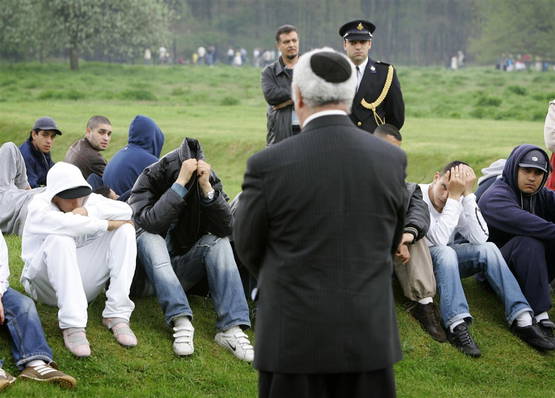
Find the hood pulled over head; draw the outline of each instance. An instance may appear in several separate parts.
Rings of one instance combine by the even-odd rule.
[[[153,120],[147,116],[137,115],[130,124],[129,130],[128,143],[139,146],[154,156],[159,158],[164,142],[164,134]]]
[[[71,164],[64,162],[57,162],[48,172],[46,182],[46,190],[45,192],[49,200],[50,200],[61,192],[77,188],[85,188],[78,190],[83,193],[92,191],[91,187],[84,178],[79,168]]]

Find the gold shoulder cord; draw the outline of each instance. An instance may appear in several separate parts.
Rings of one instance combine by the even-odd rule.
[[[381,104],[387,95],[392,83],[394,69],[393,65],[389,65],[385,83],[381,93],[375,101],[369,104],[364,98],[360,102],[363,107],[372,111],[377,125],[381,125],[385,123],[385,119],[380,118],[376,111],[377,107]]]

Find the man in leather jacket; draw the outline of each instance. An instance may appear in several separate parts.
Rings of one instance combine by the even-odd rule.
[[[254,356],[254,350],[242,328],[250,327],[249,313],[243,289],[228,237],[231,233],[232,216],[221,182],[204,158],[200,144],[196,139],[186,138],[179,147],[145,169],[135,183],[129,201],[134,213],[134,222],[144,230],[137,239],[138,259],[153,286],[163,311],[167,323],[174,331],[173,351],[180,356],[190,355],[194,352],[193,341],[194,328],[191,323],[192,313],[185,292],[206,278],[218,317],[216,326],[219,331],[215,337],[216,342],[229,350],[239,359],[251,362]]]

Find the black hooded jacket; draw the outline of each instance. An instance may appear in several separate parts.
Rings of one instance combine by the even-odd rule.
[[[548,156],[542,149],[534,145],[524,144],[514,148],[505,165],[501,179],[497,180],[480,198],[479,203],[482,214],[488,225],[490,233],[490,240],[500,247],[515,236],[526,236],[544,240],[555,240],[555,193],[544,187],[548,176],[545,174],[540,188],[534,193],[529,195],[522,193],[518,187],[518,174],[519,164],[525,155],[532,150],[539,150],[545,157],[547,164],[549,164]]]
[[[186,253],[200,237],[209,232],[222,238],[231,235],[232,215],[221,182],[213,171],[210,177],[210,181],[215,193],[213,200],[208,202],[202,198],[196,175],[185,185],[188,191],[183,198],[171,188],[178,176],[183,161],[191,158],[204,159],[202,148],[196,139],[186,138],[179,148],[169,153],[157,162],[147,167],[137,179],[128,202],[133,210],[135,223],[146,231],[164,236],[169,234],[171,251],[172,256]]]

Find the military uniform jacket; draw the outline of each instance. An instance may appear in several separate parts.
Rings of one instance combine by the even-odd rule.
[[[329,115],[316,118],[303,128],[302,132],[256,154],[249,159],[233,230],[236,251],[242,263],[258,277],[258,299],[256,329],[255,367],[261,371],[290,373],[335,373],[368,372],[389,367],[401,358],[392,291],[392,253],[397,248],[404,224],[406,188],[404,184],[406,157],[401,150],[369,134],[362,134],[345,115]]]
[[[362,105],[363,100],[370,105],[377,101],[385,86],[390,65],[379,61],[375,61],[369,58],[358,90],[354,98],[350,118],[360,128],[373,133],[378,124],[388,123],[394,125],[400,130],[404,123],[404,104],[400,84],[395,69],[393,69],[391,84],[384,99],[376,108],[377,117],[372,110]]]

